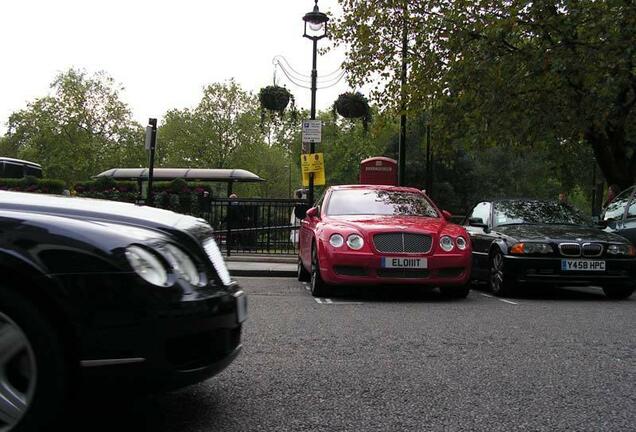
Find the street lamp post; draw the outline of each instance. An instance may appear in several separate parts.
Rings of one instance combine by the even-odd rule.
[[[313,43],[311,82],[311,105],[310,120],[316,120],[316,102],[317,80],[317,42],[321,39],[327,37],[327,26],[329,19],[325,13],[319,11],[318,0],[314,0],[315,4],[313,10],[305,14],[303,18],[304,23],[304,33],[303,37],[310,39]],[[314,173],[309,173],[309,183],[308,202],[311,207],[314,203]],[[315,145],[313,141],[310,144],[310,153],[315,153]]]

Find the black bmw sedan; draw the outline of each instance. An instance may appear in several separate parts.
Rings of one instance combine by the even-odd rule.
[[[623,237],[597,229],[574,209],[568,205],[552,201],[509,199],[482,202],[474,206],[464,222],[471,237],[473,248],[473,266],[472,279],[486,282],[495,295],[506,295],[512,293],[518,284],[540,283],[549,285],[586,286],[591,285],[600,286],[608,297],[618,299],[628,298],[636,287],[636,248]]]
[[[108,384],[119,383],[153,391],[180,387],[203,380],[219,372],[237,356],[241,347],[241,328],[247,312],[246,296],[231,279],[220,252],[211,235],[211,228],[203,220],[163,210],[116,202],[0,191],[0,430],[17,425],[16,430],[40,430],[57,416],[71,393],[89,383]]]

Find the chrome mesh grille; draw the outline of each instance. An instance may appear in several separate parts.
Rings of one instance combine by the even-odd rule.
[[[603,253],[603,248],[601,244],[591,243],[587,243],[583,244],[583,255],[588,257],[592,257],[599,256]]]
[[[559,250],[563,256],[568,256],[573,257],[580,256],[581,254],[581,247],[579,244],[573,243],[562,243],[560,244],[559,245]]]
[[[375,248],[380,252],[387,253],[393,252],[404,253],[426,253],[430,251],[432,246],[432,240],[431,236],[423,234],[407,233],[400,233],[384,233],[374,235],[373,240]]]

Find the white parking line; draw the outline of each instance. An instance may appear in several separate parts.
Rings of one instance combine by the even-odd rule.
[[[488,298],[492,298],[509,304],[515,305],[519,305],[519,303],[504,299],[498,298],[495,297],[495,296],[483,293],[479,293],[483,296]]]
[[[503,302],[515,305],[518,305],[519,303],[511,301],[504,299],[497,299]]]
[[[323,304],[322,300],[319,298],[314,298],[315,301],[320,304]]]
[[[361,302],[349,301],[333,301],[332,299],[326,298],[314,298],[314,299],[318,304],[327,305],[360,305],[365,304]]]
[[[325,302],[328,304],[333,304],[333,301],[330,299],[325,299]]]

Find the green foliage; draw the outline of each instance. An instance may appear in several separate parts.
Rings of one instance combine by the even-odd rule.
[[[383,107],[398,113],[403,93],[410,113],[433,112],[432,123],[440,142],[454,146],[480,148],[493,145],[502,149],[517,146],[553,148],[566,144],[580,149],[590,146],[607,180],[625,187],[636,179],[636,49],[636,10],[630,2],[619,1],[535,2],[528,0],[431,1],[417,0],[339,0],[344,13],[336,20],[334,34],[338,42],[347,48],[346,68],[353,85],[372,85],[372,96]],[[403,89],[400,85],[402,28],[406,28],[408,47],[406,56],[409,66],[408,82]]]
[[[7,135],[0,145],[3,154],[39,162],[47,176],[60,178],[70,182],[88,178],[106,169],[121,165],[138,166],[144,162],[143,139],[143,128],[132,121],[129,109],[119,98],[122,88],[110,77],[102,72],[89,77],[85,72],[73,68],[57,76],[51,85],[51,95],[35,99],[26,108],[10,115]]]
[[[53,194],[62,194],[67,184],[63,180],[51,179],[40,179],[28,176],[21,179],[16,179],[0,178],[0,190],[16,191],[21,192],[31,192]]]

